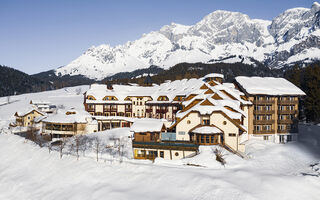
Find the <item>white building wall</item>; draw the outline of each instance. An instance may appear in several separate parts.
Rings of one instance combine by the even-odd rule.
[[[176,127],[176,139],[178,140],[182,140],[189,141],[190,139],[190,137],[188,133],[190,130],[201,123],[199,114],[197,113],[190,113],[190,114],[179,122]],[[183,132],[184,132],[184,134],[180,134]]]
[[[224,142],[229,146],[235,150],[238,151],[239,149],[239,128],[235,125],[227,118],[220,113],[213,113],[210,117],[210,123],[216,126],[222,130],[223,130],[224,134]],[[235,134],[235,136],[230,136],[230,134]],[[225,123],[226,121],[226,125]]]

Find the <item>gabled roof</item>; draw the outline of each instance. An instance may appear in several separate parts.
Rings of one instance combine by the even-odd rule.
[[[44,113],[35,108],[31,106],[28,107],[21,111],[17,111],[15,114],[15,116],[20,117],[26,116],[27,115],[34,111],[35,112],[36,112],[43,116],[47,114],[45,113]]]

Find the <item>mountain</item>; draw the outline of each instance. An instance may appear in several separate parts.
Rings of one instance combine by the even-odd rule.
[[[8,67],[0,65],[0,97],[3,96],[8,96],[18,94],[43,91],[53,89],[53,87],[50,82],[41,80],[37,78],[31,76],[25,73],[15,69]]]
[[[310,9],[306,8],[295,8],[287,10],[276,17],[271,21],[255,19],[250,19],[249,16],[238,12],[233,12],[218,10],[208,15],[195,25],[189,26],[173,23],[170,25],[163,26],[160,30],[145,34],[139,39],[134,41],[130,41],[123,45],[113,47],[106,44],[90,48],[82,55],[67,65],[59,68],[54,71],[55,75],[60,76],[70,75],[71,76],[81,75],[91,79],[101,80],[107,77],[120,72],[128,72],[149,67],[153,65],[166,69],[179,63],[187,62],[192,63],[200,62],[207,63],[218,63],[222,62],[233,63],[241,62],[245,64],[254,65],[258,62],[262,63],[270,68],[280,68],[298,63],[310,63],[320,59],[320,3],[314,2]]]

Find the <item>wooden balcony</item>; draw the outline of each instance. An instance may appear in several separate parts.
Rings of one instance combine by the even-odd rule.
[[[282,119],[284,120],[279,119],[278,122],[278,124],[292,124],[293,122],[293,120],[289,119]]]
[[[153,109],[146,109],[146,113],[151,113]]]
[[[262,124],[272,124],[276,121],[274,120],[253,120],[254,125],[259,124],[259,125]]]
[[[288,133],[290,131],[285,129],[286,130],[279,130],[278,128],[277,133]]]
[[[284,105],[283,104],[287,105],[290,104],[290,105],[293,104],[297,104],[300,102],[297,100],[278,100],[278,104]]]
[[[104,112],[117,112],[117,108],[106,108],[108,109],[104,109]]]
[[[275,111],[273,110],[254,110],[254,112],[253,110],[254,114],[274,114]]]
[[[167,113],[168,111],[168,109],[156,109],[156,113]]]
[[[298,129],[294,128],[293,129],[289,129],[279,130],[278,128],[277,133],[297,133],[298,131]]]
[[[264,104],[262,105],[267,104],[273,104],[276,102],[273,100],[254,100],[253,103],[256,104]]]
[[[299,112],[296,110],[278,110],[278,114],[296,114]]]
[[[276,132],[273,130],[253,130],[253,133],[256,134],[273,134]]]

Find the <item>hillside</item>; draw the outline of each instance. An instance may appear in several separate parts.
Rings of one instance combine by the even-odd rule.
[[[139,69],[147,68],[153,65],[166,69],[179,63],[196,63],[200,62],[208,64],[211,63],[234,63],[239,62],[250,65],[256,66],[255,60],[270,68],[280,68],[298,63],[311,63],[320,59],[320,15],[318,14],[320,9],[320,4],[316,2],[309,8],[293,8],[285,11],[276,17],[271,21],[256,19],[252,19],[247,15],[242,13],[219,10],[213,12],[206,16],[196,24],[188,26],[174,23],[170,25],[163,26],[160,30],[145,34],[141,38],[134,41],[130,41],[125,44],[113,47],[106,44],[90,48],[80,56],[65,66],[58,68],[53,72],[58,76],[62,76],[66,75],[75,76],[81,75],[91,79],[101,80],[120,72],[130,72]]]
[[[0,65],[0,96],[8,96],[18,94],[33,92],[42,91],[53,89],[52,85],[46,80],[42,80],[31,76],[18,70],[8,67]]]

